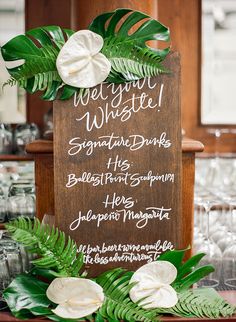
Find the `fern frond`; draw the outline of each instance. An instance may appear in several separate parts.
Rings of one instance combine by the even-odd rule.
[[[206,288],[200,289],[194,289],[185,291],[178,294],[178,303],[173,308],[167,309],[158,309],[157,313],[161,314],[165,313],[183,317],[198,317],[200,318],[205,317],[213,319],[215,318],[226,317],[232,316],[236,311],[236,307],[233,306],[226,302],[214,289]]]
[[[15,78],[11,77],[2,85],[2,89],[4,89],[4,87],[8,85],[12,87],[13,86],[17,85],[18,83],[19,87],[25,88],[27,84],[27,80],[24,78],[16,80]]]
[[[201,289],[194,289],[185,291],[178,293],[178,303],[172,308],[146,310],[131,301],[129,297],[129,292],[132,287],[129,283],[132,273],[119,268],[112,270],[104,273],[96,279],[96,282],[103,287],[106,299],[103,305],[100,309],[98,313],[100,315],[105,319],[113,319],[118,321],[122,319],[128,321],[156,321],[160,315],[167,314],[184,317],[199,317],[216,318],[232,316],[236,312],[236,308],[228,303],[213,289],[209,289],[205,288]]]
[[[113,80],[113,73],[116,73],[116,76],[121,75],[116,82],[133,81],[142,78],[155,76],[161,73],[167,73],[168,71],[162,66],[161,62],[161,58],[156,53],[151,50],[147,48],[139,48],[133,44],[129,45],[124,48],[122,46],[118,46],[113,39],[106,40],[102,51],[111,63],[112,67],[111,76],[108,77],[107,81]]]
[[[105,319],[118,321],[123,320],[131,322],[139,321],[150,322],[159,321],[155,310],[146,310],[131,301],[129,297],[129,292],[132,287],[129,283],[131,277],[133,273],[127,272],[120,268],[116,268],[118,269],[111,270],[104,273],[97,278],[96,282],[102,286],[105,294],[105,300],[101,308],[99,309],[98,314]]]
[[[5,225],[7,229],[12,235],[13,239],[25,245],[29,249],[27,250],[35,252],[41,257],[31,262],[37,267],[54,269],[60,276],[78,276],[80,270],[83,264],[83,253],[78,253],[76,244],[70,237],[66,240],[65,234],[54,227],[51,228],[49,225],[41,224],[37,218],[33,221],[26,218],[20,218],[10,222]]]

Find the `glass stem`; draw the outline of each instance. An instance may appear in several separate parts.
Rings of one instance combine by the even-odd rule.
[[[203,210],[201,205],[199,209],[200,223],[200,231],[202,234],[203,235],[204,235],[204,231],[203,218]]]
[[[233,217],[234,205],[230,204],[230,210],[229,208],[230,212],[230,224],[229,231],[231,234],[231,238],[233,241]]]
[[[206,229],[206,236],[207,240],[209,240],[210,232],[210,222],[209,218],[210,214],[210,209],[206,209],[206,214],[207,218],[205,219],[207,219],[206,226],[207,224]]]

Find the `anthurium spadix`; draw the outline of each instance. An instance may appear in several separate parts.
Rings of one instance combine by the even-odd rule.
[[[176,278],[177,274],[177,270],[174,265],[169,262],[160,260],[160,261],[151,262],[139,268],[133,275],[129,283],[134,283],[134,285],[131,289],[129,294],[131,299],[135,303],[142,300],[139,305],[146,309],[153,308],[169,308],[174,306],[177,304],[178,300],[176,292],[170,285]]]
[[[63,318],[74,319],[85,317],[95,312],[101,307],[104,300],[104,295],[102,287],[96,283],[88,279],[72,277],[67,278],[57,278],[52,281],[47,290],[46,294],[49,300],[59,305],[52,311],[57,315]]]
[[[89,88],[101,83],[106,79],[110,72],[111,68],[111,64],[107,58],[100,52],[104,42],[101,36],[89,30],[80,30],[72,35],[67,41],[61,49],[58,55],[56,62],[57,69],[60,76],[64,83],[79,88]]]

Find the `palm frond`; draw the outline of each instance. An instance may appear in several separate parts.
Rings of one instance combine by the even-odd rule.
[[[236,311],[236,307],[233,306],[225,301],[214,289],[206,288],[200,289],[194,289],[185,291],[178,294],[178,303],[173,308],[167,309],[158,309],[157,313],[161,314],[165,313],[168,314],[172,314],[176,316],[187,317],[197,317],[201,318],[205,317],[213,319],[215,318],[226,317],[232,316]]]
[[[78,276],[80,270],[83,264],[83,254],[78,252],[76,244],[69,236],[67,241],[64,232],[58,230],[58,228],[52,227],[46,224],[41,224],[39,220],[35,219],[34,221],[24,218],[20,218],[10,222],[5,225],[7,229],[12,235],[13,239],[25,245],[29,251],[36,253],[41,257],[32,261],[35,266],[41,268],[49,268],[53,269],[61,276]]]
[[[159,321],[155,310],[146,310],[131,301],[129,297],[129,292],[132,286],[129,282],[131,277],[133,273],[127,272],[121,268],[117,268],[106,272],[99,276],[95,281],[102,286],[105,294],[105,301],[101,307],[98,312],[99,316],[110,321],[118,321],[123,320],[131,322],[139,321],[150,322]]]

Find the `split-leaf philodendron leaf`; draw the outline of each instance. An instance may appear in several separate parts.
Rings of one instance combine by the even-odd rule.
[[[106,80],[107,82],[120,83],[136,80],[141,78],[154,76],[160,73],[167,72],[161,63],[169,51],[169,47],[163,50],[159,50],[152,48],[147,45],[147,41],[151,40],[155,40],[167,42],[170,40],[169,29],[154,19],[143,13],[129,9],[117,9],[117,10],[100,15],[93,20],[88,29],[102,36],[104,41],[104,45],[101,52],[105,55],[110,62],[112,67],[109,75]],[[42,99],[49,100],[59,99],[64,100],[68,99],[78,92],[83,95],[84,89],[70,86],[64,83],[58,73],[56,66],[56,59],[62,47],[74,32],[73,30],[63,29],[58,26],[47,26],[37,28],[27,31],[25,35],[20,35],[12,39],[0,48],[3,58],[6,62],[21,60],[21,64],[16,67],[7,67],[8,71],[11,77],[5,84],[12,85],[18,84],[31,94],[39,91],[43,92]],[[120,27],[118,27],[121,20],[123,21]],[[136,29],[138,23],[142,24]]]

